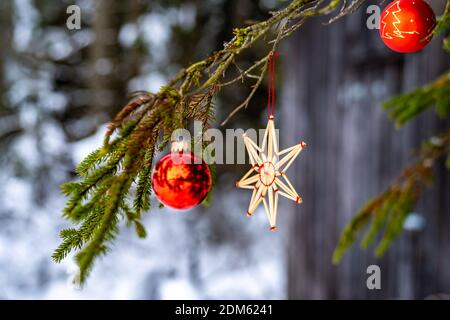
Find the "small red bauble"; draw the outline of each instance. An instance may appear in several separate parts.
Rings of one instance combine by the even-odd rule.
[[[181,152],[173,152],[163,157],[156,165],[152,177],[152,186],[156,196],[160,202],[169,207],[176,209],[188,209],[197,205],[202,202],[207,195],[211,187],[211,175],[208,165],[201,159],[190,152],[179,151]]]
[[[380,35],[383,42],[391,49],[398,52],[405,53],[417,52],[425,47],[431,40],[432,36],[432,32],[436,24],[436,18],[434,13],[430,6],[423,0],[397,0],[390,3],[383,11],[380,18]]]

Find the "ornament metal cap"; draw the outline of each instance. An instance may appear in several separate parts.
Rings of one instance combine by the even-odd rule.
[[[175,153],[176,152],[189,152],[190,150],[190,146],[189,142],[185,141],[172,141],[171,148],[171,152]]]

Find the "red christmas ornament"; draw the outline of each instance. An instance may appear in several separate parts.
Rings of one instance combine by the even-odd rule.
[[[383,42],[391,49],[398,52],[405,53],[417,52],[425,47],[431,40],[432,36],[432,32],[436,24],[436,18],[434,13],[430,6],[423,0],[397,0],[390,3],[383,11],[380,18],[380,35]]]
[[[189,209],[201,203],[207,195],[211,187],[211,174],[208,166],[203,160],[196,156],[192,152],[180,151],[174,151],[173,148],[171,153],[163,157],[156,165],[152,177],[152,186],[156,196],[160,202],[167,206],[177,209]]]

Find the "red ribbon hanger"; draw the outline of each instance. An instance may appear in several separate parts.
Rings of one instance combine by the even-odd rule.
[[[276,51],[271,53],[268,59],[268,113],[268,118],[269,120],[274,119],[275,95],[275,74],[276,76],[275,67],[276,61],[278,57],[278,52]]]

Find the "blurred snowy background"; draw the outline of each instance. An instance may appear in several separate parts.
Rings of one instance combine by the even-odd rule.
[[[74,178],[73,167],[87,154],[101,144],[105,125],[127,100],[127,94],[135,90],[157,91],[162,84],[182,66],[200,59],[230,38],[232,26],[243,25],[247,19],[263,18],[262,13],[273,8],[277,1],[231,1],[219,0],[197,1],[141,1],[79,0],[73,1],[27,0],[1,0],[0,5],[0,287],[0,299],[112,299],[281,298],[285,297],[285,280],[284,232],[269,233],[263,211],[250,220],[245,216],[247,194],[234,189],[234,182],[246,168],[229,166],[219,169],[219,183],[211,207],[179,212],[158,208],[155,202],[152,210],[143,219],[149,236],[143,241],[124,226],[113,250],[96,265],[86,286],[81,291],[70,283],[76,268],[70,257],[59,265],[52,262],[50,256],[59,242],[58,231],[69,225],[60,217],[65,200],[59,190],[59,184]],[[218,120],[244,97],[245,89],[233,88],[218,100]],[[73,3],[81,7],[81,30],[67,30],[66,25],[66,8]],[[258,123],[262,116],[249,112],[231,126],[249,127]],[[254,55],[250,50],[244,58],[252,62]],[[255,98],[256,103],[264,101],[264,95]]]
[[[450,291],[450,172],[440,165],[432,188],[427,191],[411,217],[400,237],[381,260],[373,257],[373,248],[363,252],[354,246],[338,267],[331,264],[331,256],[342,230],[363,203],[386,188],[410,160],[412,153],[424,139],[448,126],[448,122],[437,120],[434,112],[427,112],[397,131],[379,105],[388,98],[430,82],[449,69],[450,61],[437,37],[420,53],[408,55],[395,54],[383,45],[376,30],[366,30],[367,15],[363,9],[328,26],[324,26],[325,19],[314,19],[281,44],[276,107],[280,115],[278,126],[283,135],[282,145],[289,146],[304,138],[309,148],[290,169],[291,180],[305,200],[301,207],[285,201],[280,202],[279,232],[269,232],[264,212],[257,212],[251,220],[245,215],[249,193],[235,188],[235,182],[248,168],[241,165],[218,165],[218,179],[211,206],[180,212],[158,208],[156,200],[143,220],[149,235],[143,241],[123,225],[113,250],[97,263],[82,291],[70,284],[77,268],[70,257],[57,265],[49,258],[59,242],[58,232],[69,224],[60,216],[65,200],[59,189],[59,184],[75,178],[74,166],[101,143],[106,124],[128,100],[128,93],[137,90],[156,91],[181,68],[201,59],[231,38],[233,28],[267,18],[267,12],[286,4],[281,0],[0,0],[0,299],[228,299],[326,298],[337,299],[423,298]],[[227,124],[227,128],[261,128],[264,124],[266,89],[264,84],[254,97],[250,106]],[[217,100],[216,116],[219,122],[248,95],[250,81],[223,89]],[[382,290],[368,290],[366,267],[373,264],[380,265],[382,272]],[[239,64],[243,69],[269,49],[262,42],[239,56]],[[81,30],[66,29],[67,7],[74,4],[81,8]],[[430,0],[436,13],[442,12],[444,1]],[[368,5],[381,1],[369,0]]]

